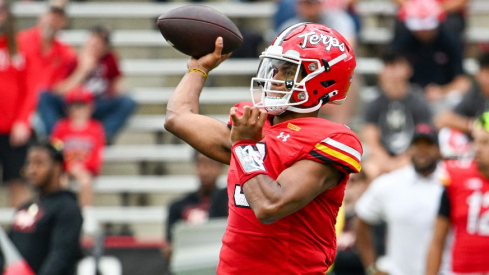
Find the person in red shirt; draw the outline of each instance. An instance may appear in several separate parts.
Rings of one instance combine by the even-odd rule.
[[[79,197],[80,203],[83,208],[85,220],[84,225],[85,232],[91,233],[96,229],[96,225],[94,225],[91,207],[93,204],[93,180],[100,172],[103,161],[103,151],[105,143],[105,135],[103,127],[101,123],[91,118],[93,107],[93,94],[84,87],[80,86],[73,89],[66,95],[66,101],[68,105],[68,118],[60,120],[56,125],[51,136],[52,141],[55,144],[60,142],[62,144],[66,170],[69,176],[74,179],[80,187]]]
[[[438,2],[444,14],[446,14],[446,19],[441,23],[441,27],[447,31],[451,32],[456,34],[460,40],[464,40],[463,34],[466,27],[466,13],[469,0],[433,0],[434,2]],[[427,1],[425,0],[391,0],[397,4],[401,13],[408,3],[408,2],[419,1]],[[396,32],[400,32],[405,33],[409,31],[403,26],[402,22],[398,20],[396,23]],[[401,35],[400,33],[396,33],[396,35]]]
[[[428,253],[427,275],[434,275],[438,274],[446,238],[450,227],[454,233],[451,259],[453,274],[470,274],[485,275],[489,274],[489,142],[489,112],[485,112],[475,121],[472,133],[474,140],[475,157],[473,161],[449,161],[445,163],[445,172],[441,179],[446,187],[441,199],[440,207],[435,227],[433,239]]]
[[[20,171],[25,161],[27,153],[27,143],[31,136],[30,123],[30,117],[33,111],[30,105],[34,97],[25,86],[25,60],[22,54],[19,53],[15,37],[15,32],[13,24],[14,18],[10,11],[8,3],[4,0],[0,0],[0,164],[2,165],[3,175],[2,182],[8,185],[10,193],[10,204],[15,207],[18,206],[31,197],[27,187],[21,178]]]
[[[347,127],[318,117],[319,109],[326,103],[341,104],[346,98],[356,63],[353,50],[344,37],[334,30],[321,24],[299,23],[289,27],[279,34],[272,43],[262,54],[256,77],[252,78],[251,91],[261,93],[261,102],[240,102],[230,110],[231,120],[227,125],[211,118],[199,114],[199,97],[208,73],[230,55],[221,55],[223,41],[221,37],[217,38],[214,52],[197,59],[192,58],[187,62],[188,70],[168,101],[165,128],[208,157],[230,165],[228,173],[228,199],[229,215],[227,228],[223,237],[217,274],[324,274],[333,261],[336,253],[336,240],[335,225],[338,212],[343,200],[344,190],[350,173],[358,173],[361,169],[362,146],[356,134]]]
[[[42,91],[49,90],[58,82],[62,80],[66,74],[66,67],[77,57],[72,47],[58,40],[57,33],[67,25],[67,20],[63,7],[50,6],[47,11],[39,17],[37,25],[29,29],[22,31],[18,34],[19,51],[25,56],[28,65],[26,69],[26,83],[29,94],[35,94],[34,99],[29,107],[34,111],[36,108],[39,95]]]
[[[79,53],[78,60],[73,60],[66,68],[66,78],[53,86],[51,91],[42,93],[38,107],[39,112],[48,132],[52,132],[53,127],[57,120],[64,116],[63,101],[63,95],[73,88],[79,85],[83,85],[89,89],[93,94],[95,99],[95,109],[93,115],[94,118],[102,122],[105,130],[108,142],[112,140],[123,125],[135,107],[135,103],[130,97],[122,95],[124,89],[122,86],[122,74],[119,68],[118,59],[110,44],[110,30],[102,25],[93,27],[87,40]]]

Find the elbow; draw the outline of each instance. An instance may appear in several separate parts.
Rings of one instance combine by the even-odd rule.
[[[264,224],[271,224],[275,222],[281,218],[280,213],[279,214],[280,207],[272,204],[267,203],[261,205],[255,209],[253,209],[255,214],[255,215],[260,222]]]
[[[164,124],[164,127],[167,131],[172,133],[175,134],[176,129],[178,122],[177,123],[178,116],[174,113],[170,111],[167,111]]]

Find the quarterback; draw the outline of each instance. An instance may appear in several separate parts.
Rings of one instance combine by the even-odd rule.
[[[323,24],[299,23],[284,30],[260,56],[261,61],[256,76],[252,78],[251,85],[252,102],[240,102],[230,110],[230,122],[226,124],[199,114],[199,96],[208,73],[230,55],[221,55],[223,44],[222,37],[216,40],[214,52],[198,59],[191,58],[188,62],[188,70],[169,100],[165,128],[209,157],[230,165],[228,176],[229,217],[217,270],[217,274],[323,274],[333,262],[336,250],[335,224],[338,211],[342,203],[345,186],[350,174],[361,171],[362,147],[357,135],[346,126],[317,117],[319,108],[327,103],[340,104],[346,99],[356,62],[352,48],[339,33]],[[261,99],[252,98],[256,93],[261,93]]]

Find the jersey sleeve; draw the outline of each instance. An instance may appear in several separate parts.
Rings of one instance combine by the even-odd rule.
[[[310,151],[306,158],[307,159],[316,161],[325,164],[329,164],[344,173],[358,173],[361,169],[361,158],[363,151],[361,143],[356,135],[347,133],[337,133],[318,142]]]
[[[450,204],[446,188],[445,188],[441,196],[440,204],[438,214],[438,216],[440,216],[444,217],[448,219],[450,218]]]

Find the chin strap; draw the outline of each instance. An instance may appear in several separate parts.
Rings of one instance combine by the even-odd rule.
[[[308,108],[299,108],[291,106],[289,106],[286,110],[298,113],[308,113],[316,111],[320,109],[323,104],[321,99],[318,104],[318,105]]]

